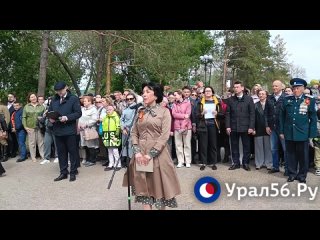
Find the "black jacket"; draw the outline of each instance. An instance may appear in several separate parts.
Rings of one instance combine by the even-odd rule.
[[[279,133],[280,127],[280,111],[282,107],[283,103],[284,100],[286,95],[283,93],[282,93],[277,102],[273,94],[268,96],[267,100],[269,103],[270,104],[266,105],[267,109],[267,123],[271,130],[277,130],[275,131]]]
[[[203,106],[201,102],[201,99],[199,99],[194,110],[195,114],[194,115],[194,119],[193,117],[192,123],[196,123],[196,126],[197,132],[207,132],[207,125],[206,121],[204,117],[205,116],[201,114],[203,110]],[[214,120],[216,128],[220,131],[220,127],[217,121],[217,118],[214,119],[216,120]],[[220,106],[219,102],[216,106],[216,111],[219,112],[220,110]]]
[[[66,136],[73,135],[77,134],[77,119],[79,119],[82,115],[82,113],[79,99],[78,97],[74,95],[68,90],[67,92],[67,96],[66,97],[60,105],[60,96],[56,94],[52,100],[48,111],[54,111],[59,112],[62,116],[66,116],[68,119],[68,121],[64,123],[59,122],[61,121],[56,121],[53,125],[53,132],[55,136]]]
[[[265,106],[265,107],[264,111],[261,104],[259,100],[259,102],[255,103],[255,130],[256,132],[255,137],[268,135],[266,131],[267,123],[267,107],[268,103],[270,106],[270,102],[266,101]],[[272,105],[271,106],[272,108]]]
[[[254,129],[255,125],[255,107],[253,101],[253,99],[249,96],[244,94],[242,98],[238,100],[237,96],[233,96],[229,98],[228,105],[226,113],[226,128],[231,128],[231,131],[238,132],[247,132],[249,128]]]

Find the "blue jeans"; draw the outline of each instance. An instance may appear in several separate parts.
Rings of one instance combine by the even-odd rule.
[[[48,160],[50,160],[51,154],[51,147],[52,143],[54,143],[55,151],[55,158],[58,157],[57,151],[55,138],[51,130],[46,130],[44,138],[44,158]]]
[[[27,158],[27,153],[26,146],[25,141],[26,143],[26,131],[24,130],[20,130],[16,132],[16,134],[17,138],[20,151],[20,158],[22,159]]]
[[[279,150],[280,142],[284,153],[285,168],[285,172],[289,171],[288,170],[287,153],[285,145],[285,140],[280,138],[279,133],[274,130],[273,130],[270,137],[271,151],[272,153],[273,167],[275,170],[279,170]]]

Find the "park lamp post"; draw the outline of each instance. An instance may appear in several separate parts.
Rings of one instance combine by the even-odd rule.
[[[205,84],[207,87],[206,71],[207,73],[207,65],[212,63],[213,61],[213,57],[210,53],[210,55],[206,55],[200,56],[201,63],[205,64],[204,65],[205,77]]]

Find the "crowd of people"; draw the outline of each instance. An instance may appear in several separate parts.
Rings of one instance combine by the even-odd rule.
[[[60,174],[54,181],[66,180],[70,173],[70,181],[75,181],[81,164],[87,167],[94,166],[100,159],[105,171],[116,170],[126,167],[130,172],[130,184],[124,176],[123,186],[132,185],[136,200],[142,203],[145,209],[171,207],[177,207],[175,196],[181,192],[176,170],[183,167],[190,168],[192,164],[199,164],[201,172],[209,165],[213,171],[218,169],[217,162],[230,163],[229,171],[241,168],[250,172],[249,160],[254,159],[256,171],[266,167],[270,175],[279,172],[282,163],[284,167],[284,175],[288,177],[288,183],[297,180],[305,184],[308,170],[315,165],[315,174],[320,176],[320,133],[318,116],[320,112],[317,106],[320,102],[318,84],[308,88],[305,79],[295,78],[290,81],[291,87],[286,87],[279,79],[272,82],[272,94],[256,83],[249,92],[240,81],[234,81],[232,89],[219,97],[211,86],[206,86],[200,81],[193,87],[187,86],[170,92],[168,88],[164,90],[161,85],[153,83],[142,84],[141,95],[131,90],[117,91],[105,96],[89,94],[79,97],[72,94],[64,82],[57,82],[54,87],[56,95],[47,99],[34,93],[28,94],[28,103],[24,106],[13,93],[8,94],[7,105],[0,103],[0,129],[1,161],[5,162],[19,153],[18,163],[26,161],[29,155],[32,162],[38,162],[37,157],[41,159],[40,164],[59,163]],[[153,172],[142,172],[137,170],[136,165],[146,166],[151,160],[153,164]],[[4,176],[5,171],[0,161],[0,176]],[[224,157],[220,152],[224,147]]]

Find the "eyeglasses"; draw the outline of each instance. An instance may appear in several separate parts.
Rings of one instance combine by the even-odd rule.
[[[135,99],[133,98],[126,98],[127,101],[131,101]]]
[[[193,96],[197,96],[197,94],[190,94]]]

